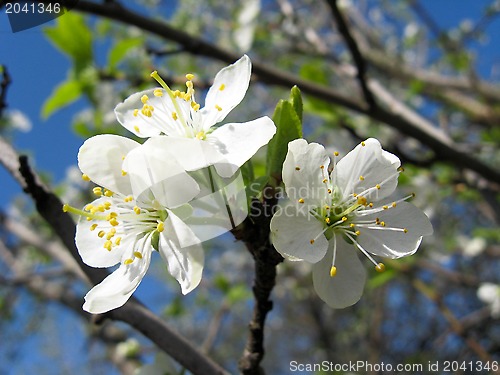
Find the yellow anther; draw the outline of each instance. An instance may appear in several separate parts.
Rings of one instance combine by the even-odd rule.
[[[141,212],[141,210],[138,206],[134,206],[133,211],[134,209],[134,211],[138,216]]]
[[[194,74],[189,73],[185,75],[185,76],[188,81],[192,81],[194,78]]]
[[[334,156],[339,156],[339,152],[335,151],[334,154]]]
[[[354,193],[352,194],[355,199],[358,195],[359,194]]]
[[[193,105],[192,106],[193,110],[195,111],[199,111],[200,107],[200,104],[193,102],[191,102],[195,104]]]
[[[321,164],[320,169],[324,169],[324,165],[322,165]]]
[[[353,224],[352,222],[350,225],[350,228],[354,228],[355,226],[354,222]]]
[[[218,111],[222,111],[222,109],[219,105],[215,105],[215,107]]]
[[[328,194],[331,194],[332,192],[332,190],[331,189],[327,189]]]
[[[93,231],[97,228],[98,224],[95,223],[91,225],[90,230],[91,231]]]
[[[102,238],[103,237],[104,237],[106,233],[104,233],[106,232],[102,230],[98,232],[98,237]]]
[[[106,238],[108,241],[111,240],[112,237],[114,237],[115,233],[112,232],[108,232],[106,236]]]
[[[323,183],[327,183],[328,180],[326,178],[322,180]]]
[[[86,174],[82,174],[82,180],[86,181],[90,181],[90,177]]]
[[[112,242],[109,240],[105,241],[105,242],[103,246],[106,250],[111,251],[112,249]]]
[[[157,231],[159,232],[163,232],[164,230],[164,222],[162,222],[160,221],[157,225]]]
[[[397,206],[396,202],[394,202],[390,205],[394,208]]]
[[[298,170],[302,169],[298,166],[296,166],[295,169],[296,171],[300,171]]]
[[[360,175],[359,179],[362,181],[365,179],[364,176]]]
[[[312,239],[309,241],[312,246],[315,242],[315,241],[316,240]]]
[[[178,116],[176,112],[172,112],[172,117],[174,120],[175,122],[178,118]]]
[[[301,198],[297,201],[302,204],[305,202],[303,198]]]
[[[142,259],[143,257],[141,253],[137,251],[136,251],[133,253],[136,258]]]
[[[107,197],[112,197],[114,193],[113,192],[109,190],[105,190],[104,195]]]
[[[68,212],[70,206],[68,204],[64,204],[62,208],[63,212]]]
[[[385,265],[383,263],[379,263],[375,266],[375,270],[380,273],[384,272],[385,270]]]
[[[365,145],[365,142],[361,142],[361,144],[364,148]]]
[[[346,216],[342,217],[341,221],[342,220],[344,222],[348,220],[348,219]]]
[[[381,221],[380,224],[382,227],[385,227],[386,225],[384,221]]]
[[[326,210],[329,210],[330,208],[330,206],[328,205],[326,205],[324,206]]]
[[[121,237],[117,237],[115,240],[115,244],[116,246],[120,245],[121,241]]]
[[[332,278],[336,276],[337,272],[337,268],[334,266],[332,266],[330,270],[330,277],[332,277]]]
[[[367,201],[366,197],[362,196],[361,196],[357,198],[357,203],[362,205],[366,207]]]
[[[397,170],[399,172],[404,172],[405,171],[404,167],[400,166]]]
[[[176,90],[172,93],[174,97],[175,98],[183,96],[181,95],[182,93],[178,90]]]
[[[126,259],[123,263],[125,264],[123,265],[128,265],[132,263],[133,263],[133,259],[130,258]]]
[[[378,189],[382,188],[381,187],[378,183],[375,187]]]
[[[355,233],[358,237],[360,235],[360,231],[358,229],[356,232],[355,230]]]
[[[389,206],[385,205],[381,207],[385,210],[389,208],[387,207]]]
[[[130,202],[133,201],[134,198],[132,196],[128,196],[124,198],[125,203],[126,202]]]
[[[127,174],[127,172],[123,170],[121,170],[121,174],[122,176],[126,176]]]
[[[373,207],[373,203],[371,202],[367,205],[371,208]]]
[[[409,194],[411,195],[411,198],[413,198],[417,195],[414,193]]]
[[[159,76],[157,71],[156,70],[152,72],[151,71],[150,77],[152,78],[156,78],[154,77]]]
[[[133,114],[134,117],[137,117],[139,112],[139,109],[134,109]]]
[[[191,99],[191,94],[189,93],[183,93],[183,95],[182,96],[185,101],[190,101]]]
[[[93,219],[89,217],[87,217],[86,220],[88,221],[92,221]]]
[[[103,203],[105,209],[107,210],[111,208],[112,204],[110,203],[112,202],[106,201]]]
[[[134,130],[138,133],[140,133],[140,130],[138,126],[134,126]]]
[[[408,233],[408,229],[406,228],[404,228],[403,231],[404,233]]]
[[[219,90],[222,91],[225,89],[225,84],[221,84],[219,87]]]
[[[91,211],[94,206],[91,204],[87,204],[84,208],[84,210],[89,211]]]
[[[202,140],[206,139],[206,135],[204,131],[201,131],[197,133],[195,137],[200,140]]]
[[[141,113],[147,117],[152,117],[152,116],[154,109],[152,106],[145,104],[141,110]]]
[[[94,187],[92,191],[93,191],[94,194],[98,196],[102,196],[102,188],[100,187]]]
[[[162,89],[158,89],[160,88],[156,89],[152,92],[155,94],[153,95],[157,97],[161,97],[163,96],[163,92]]]
[[[327,224],[330,224],[330,219],[331,218],[327,217],[326,216],[325,221]]]
[[[146,104],[149,99],[149,98],[147,95],[143,95],[141,98],[141,102],[144,104]]]
[[[114,217],[110,219],[109,222],[112,226],[116,226],[120,224],[119,223],[115,217]]]

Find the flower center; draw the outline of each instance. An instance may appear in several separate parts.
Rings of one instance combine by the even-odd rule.
[[[164,229],[164,222],[168,216],[167,210],[155,208],[155,204],[151,201],[151,207],[139,207],[132,196],[125,196],[100,187],[93,187],[93,193],[100,199],[88,204],[81,210],[66,204],[63,205],[63,211],[72,213],[86,218],[87,221],[92,222],[89,228],[98,238],[102,239],[102,247],[109,252],[121,245],[123,236],[135,236],[146,233],[161,233]],[[125,259],[124,264],[131,264],[135,258],[142,259],[142,253],[134,250],[133,257]],[[85,174],[82,178],[86,179]]]

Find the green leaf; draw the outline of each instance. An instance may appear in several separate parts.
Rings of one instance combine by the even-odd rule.
[[[289,100],[291,103],[298,117],[302,124],[303,116],[303,103],[300,89],[296,86],[293,86],[291,90],[290,98]]]
[[[108,57],[108,65],[110,69],[114,69],[118,64],[126,55],[128,51],[134,48],[143,44],[143,38],[137,37],[138,38],[125,39],[117,42],[109,52]]]
[[[271,183],[274,181],[278,182],[281,181],[281,174],[282,166],[288,150],[288,143],[293,140],[302,137],[302,123],[301,119],[302,105],[302,101],[300,98],[300,91],[292,89],[291,100],[287,101],[281,100],[276,107],[273,117],[273,120],[277,128],[276,134],[269,143],[268,148],[266,161],[267,167],[266,175],[271,178]],[[295,108],[300,112],[300,117],[297,112]]]
[[[74,102],[79,98],[82,93],[82,89],[81,85],[79,81],[72,80],[68,80],[58,85],[53,91],[51,95],[44,103],[42,109],[42,116],[45,120],[56,111]]]
[[[53,44],[64,53],[71,57],[74,63],[77,72],[84,67],[92,62],[92,33],[85,22],[84,17],[74,12],[67,12],[62,16],[57,18],[55,22],[55,26],[44,28],[44,33]]]

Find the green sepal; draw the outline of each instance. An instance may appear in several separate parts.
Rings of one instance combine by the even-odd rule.
[[[155,230],[152,235],[151,242],[152,247],[157,251],[159,251],[159,237],[160,233],[159,232]]]

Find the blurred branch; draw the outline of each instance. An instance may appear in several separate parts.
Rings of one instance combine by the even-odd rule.
[[[11,79],[6,66],[4,65],[0,65],[0,66],[2,73],[2,79],[0,83],[0,118],[2,117],[3,113],[3,111],[7,106],[6,98],[8,86],[10,85],[11,81]]]
[[[374,97],[367,84],[366,77],[366,66],[364,58],[361,54],[356,41],[351,34],[344,18],[338,7],[337,0],[326,0],[331,9],[333,15],[337,24],[337,28],[343,37],[347,45],[357,69],[357,78],[369,109],[373,109],[376,105]]]
[[[37,175],[31,170],[26,156],[20,156],[16,158],[16,151],[0,137],[0,161],[15,178],[27,194],[31,196],[38,212],[49,224],[87,276],[95,284],[99,283],[109,274],[105,269],[92,268],[83,263],[79,255],[74,241],[76,229],[71,217],[62,211],[62,202],[45,186],[41,182]],[[123,321],[141,332],[158,346],[194,374],[213,375],[226,374],[225,370],[204,355],[181,336],[171,330],[164,321],[143,306],[132,297],[125,305],[95,318],[99,321],[108,318]],[[81,302],[79,298],[79,305],[81,310]]]
[[[253,72],[264,82],[289,88],[295,85],[299,86],[302,92],[369,116],[373,119],[389,125],[402,133],[417,139],[424,144],[432,149],[441,160],[445,160],[461,168],[471,169],[489,181],[500,181],[500,172],[469,154],[459,150],[459,147],[450,140],[432,125],[428,126],[422,126],[422,117],[406,106],[403,111],[401,103],[392,98],[389,106],[379,107],[373,111],[360,101],[351,98],[328,87],[316,84],[299,78],[295,75],[283,71],[272,66],[253,61]],[[207,56],[230,64],[241,56],[174,28],[163,22],[139,15],[117,4],[99,4],[83,0],[75,4],[75,9],[85,12],[115,20],[130,25],[134,25],[164,39],[173,41],[181,45],[186,51],[195,55]],[[373,92],[373,87],[369,87]]]

